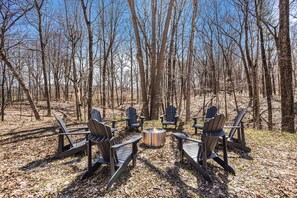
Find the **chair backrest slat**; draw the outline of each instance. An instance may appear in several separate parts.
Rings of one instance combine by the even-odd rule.
[[[54,116],[58,123],[59,125],[61,131],[62,129],[62,132],[66,134],[66,138],[67,138],[71,146],[72,148],[74,144],[74,141],[71,137],[71,135],[68,131],[66,126],[64,122],[61,118],[60,116],[56,115],[54,115]]]
[[[203,134],[210,133],[219,132],[223,130],[223,127],[225,123],[225,116],[222,114],[220,114],[209,120],[207,120],[204,124],[203,130]],[[211,155],[211,154],[214,150],[218,142],[219,136],[206,136],[204,135],[203,137],[206,144],[207,154],[207,156]]]
[[[103,139],[108,140],[112,138],[113,137],[112,134],[110,127],[106,126],[103,124],[99,122],[95,119],[93,118],[91,119],[90,119],[87,125],[92,135],[93,135],[99,138],[99,139]],[[111,141],[102,141],[97,143],[100,153],[105,161],[109,162],[110,160],[110,147],[115,144],[114,143],[111,139]]]
[[[212,106],[208,108],[206,114],[205,118],[206,117],[207,118],[212,118],[216,116],[218,111],[217,107],[216,106]]]
[[[247,110],[248,109],[244,108],[240,110],[234,120],[234,122],[232,126],[240,126],[241,123],[247,111]],[[233,137],[233,136],[235,133],[237,129],[238,128],[231,128],[231,129],[228,136],[229,138]]]
[[[96,109],[92,109],[90,113],[92,118],[96,119],[100,122],[103,122],[103,119],[102,119],[100,111]]]
[[[174,122],[176,113],[176,108],[173,106],[171,105],[167,107],[166,110],[166,121],[173,122]]]
[[[130,108],[126,109],[126,115],[128,119],[129,117],[129,125],[133,124],[137,122],[137,116],[136,109],[132,107],[128,107]]]

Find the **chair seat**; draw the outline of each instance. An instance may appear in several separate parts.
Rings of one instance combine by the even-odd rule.
[[[163,124],[166,125],[175,125],[175,122],[168,121],[164,121]]]
[[[183,144],[183,148],[184,152],[186,152],[191,158],[196,159],[197,159],[198,152],[199,148],[198,143],[186,143],[188,144]]]
[[[140,127],[140,123],[134,123],[130,125],[130,127],[135,128],[136,128]]]
[[[86,144],[86,139],[81,139],[83,140],[80,140],[74,143],[73,146],[74,147],[80,147]]]
[[[132,153],[132,147],[127,145],[128,146],[119,147],[121,148],[117,149],[118,162],[117,166],[123,164],[126,160]]]

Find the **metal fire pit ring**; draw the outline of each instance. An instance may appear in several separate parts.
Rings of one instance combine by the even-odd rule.
[[[144,144],[150,147],[159,147],[164,146],[164,145],[166,141],[166,130],[165,130],[161,128],[149,128],[142,131],[143,140]]]

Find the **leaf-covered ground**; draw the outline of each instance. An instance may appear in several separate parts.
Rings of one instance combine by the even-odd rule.
[[[214,162],[209,161],[209,167],[214,179],[213,183],[206,182],[199,173],[192,168],[188,163],[180,164],[176,141],[172,136],[173,130],[168,129],[166,135],[166,144],[160,148],[148,148],[140,141],[136,167],[129,166],[110,190],[106,190],[106,185],[109,178],[109,168],[104,166],[88,179],[81,181],[80,179],[87,167],[87,157],[85,153],[62,159],[53,159],[57,149],[57,137],[54,130],[56,123],[53,117],[43,117],[41,121],[36,121],[24,113],[21,119],[16,116],[10,118],[6,121],[0,123],[0,162],[0,197],[42,197],[46,196],[53,197],[144,197],[253,197],[295,197],[297,193],[297,134],[291,134],[278,131],[258,131],[246,128],[247,145],[253,150],[249,154],[233,149],[228,150],[229,163],[236,169],[236,175],[228,174]],[[124,122],[118,125],[117,140],[127,139],[138,132],[124,132]],[[144,127],[161,126],[160,121],[146,121]],[[197,138],[189,122],[184,131],[191,136]]]

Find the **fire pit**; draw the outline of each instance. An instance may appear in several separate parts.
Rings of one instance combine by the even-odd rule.
[[[144,144],[151,147],[159,147],[164,145],[166,140],[166,130],[165,130],[161,128],[150,128],[142,131],[143,139]]]

